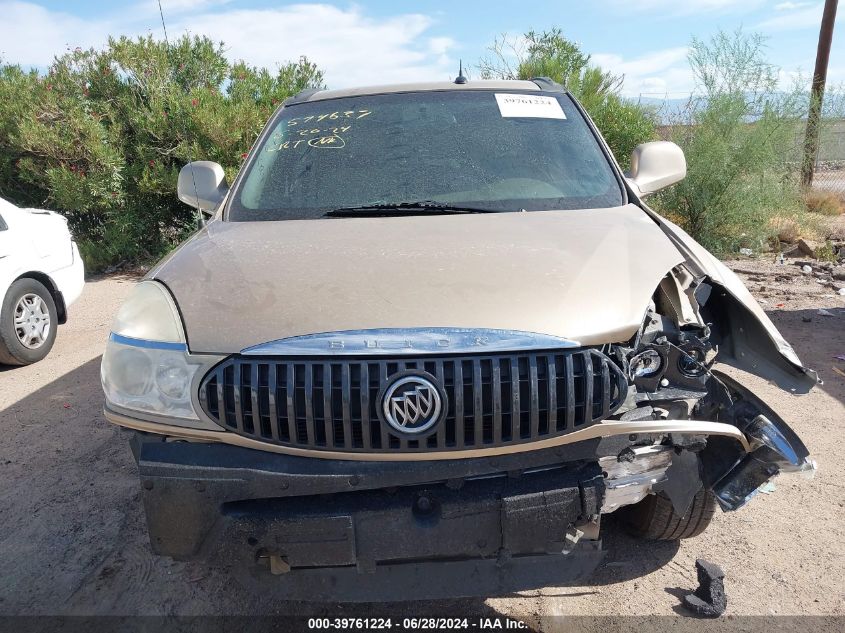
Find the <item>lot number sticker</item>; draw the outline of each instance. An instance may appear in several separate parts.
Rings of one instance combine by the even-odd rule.
[[[536,118],[567,119],[558,100],[549,96],[537,96],[522,94],[502,94],[496,93],[495,97],[502,117],[525,117]]]

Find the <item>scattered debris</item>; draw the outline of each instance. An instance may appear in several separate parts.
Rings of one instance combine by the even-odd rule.
[[[804,264],[801,269],[804,274],[810,274],[814,271],[813,270],[811,266]]]
[[[817,313],[818,315],[823,316],[830,317],[834,317],[835,315],[831,312],[830,311],[823,308],[820,308]]]
[[[721,567],[702,559],[697,559],[695,563],[699,585],[695,592],[684,596],[683,605],[692,612],[703,617],[717,618],[725,612],[727,605],[727,598],[724,587],[724,572]]]
[[[783,303],[779,303],[774,305],[776,306],[774,307],[778,308],[782,308],[786,305]]]
[[[838,294],[842,296],[845,296],[845,287],[838,289]]]
[[[833,371],[843,377],[845,377],[845,371],[843,371],[837,367],[833,366],[832,369]]]
[[[769,481],[764,484],[758,488],[758,492],[765,494],[770,494],[776,491],[776,486],[773,481]]]
[[[838,360],[845,361],[845,354],[841,354],[833,357],[834,359]]]
[[[748,248],[740,248],[739,250],[740,254],[747,256],[753,256],[754,253],[752,249]]]
[[[630,447],[625,447],[617,456],[617,461],[621,463],[625,462],[629,463],[634,461],[636,454]]]
[[[129,262],[126,260],[122,260],[116,264],[108,267],[102,273],[108,275],[120,271],[125,270],[129,266]]]

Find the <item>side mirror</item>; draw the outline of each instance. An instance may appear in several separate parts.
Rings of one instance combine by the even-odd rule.
[[[210,213],[223,201],[229,189],[223,168],[218,163],[210,161],[193,161],[184,166],[180,171],[177,183],[177,193],[179,200],[204,212]]]
[[[643,196],[651,194],[680,181],[686,176],[686,161],[682,149],[674,143],[663,141],[656,141],[638,145],[632,152],[630,170],[626,177],[629,183]]]

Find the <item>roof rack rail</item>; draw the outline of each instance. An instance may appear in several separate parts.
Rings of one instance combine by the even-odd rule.
[[[317,93],[322,91],[322,89],[312,89],[303,90],[296,94],[290,97],[284,101],[284,105],[288,105],[303,102],[308,100],[312,96]]]
[[[530,80],[542,89],[557,92],[566,92],[566,88],[565,86],[554,81],[548,77],[534,77]]]

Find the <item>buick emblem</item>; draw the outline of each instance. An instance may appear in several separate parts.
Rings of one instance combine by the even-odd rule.
[[[407,434],[420,434],[432,428],[439,421],[443,405],[443,399],[440,392],[434,383],[427,378],[416,374],[402,376],[390,383],[382,398],[382,407],[385,420],[397,431]]]

